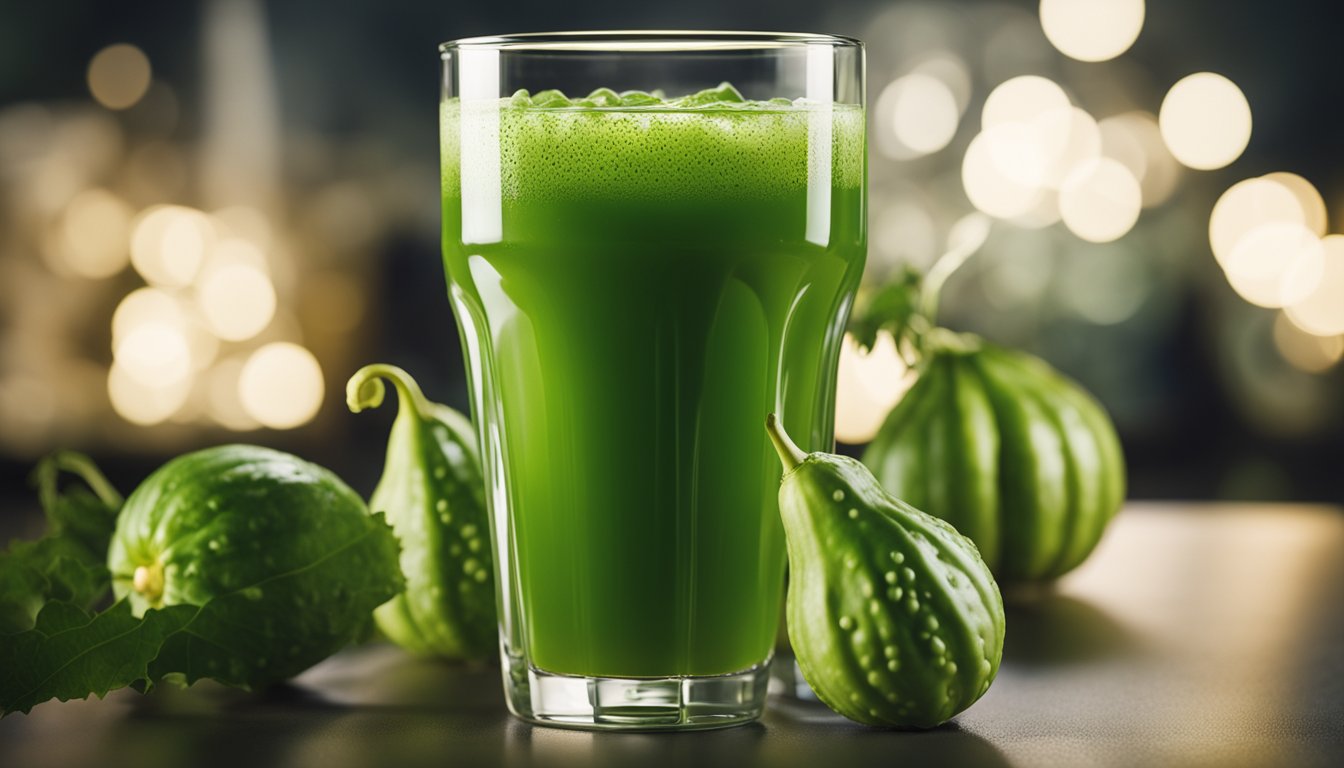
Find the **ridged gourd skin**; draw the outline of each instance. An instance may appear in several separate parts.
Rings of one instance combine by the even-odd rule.
[[[783,475],[779,498],[786,534],[790,571],[787,610],[789,638],[805,679],[824,703],[849,719],[876,726],[919,728],[936,727],[970,706],[988,690],[1000,666],[1005,628],[1002,599],[994,579],[972,543],[945,522],[896,499],[882,489],[865,466],[848,457],[813,452]]]
[[[398,412],[390,432],[383,474],[369,501],[369,510],[383,513],[402,544],[400,564],[407,583],[405,590],[373,612],[378,627],[388,639],[418,655],[465,660],[488,659],[498,651],[493,568],[493,551],[484,495],[484,483],[474,430],[466,418],[450,408],[427,400],[414,380],[399,367],[373,364],[358,371],[348,383],[348,404],[354,412],[379,405],[385,394],[384,378],[393,382],[399,397]]]
[[[960,342],[934,351],[919,379],[890,414],[862,458],[882,486],[896,496],[943,519],[975,541],[983,558],[1000,582],[1017,583],[1055,579],[1082,563],[1095,547],[1125,498],[1125,466],[1119,440],[1106,411],[1087,392],[1038,358],[963,336]]]
[[[223,445],[179,456],[155,471],[126,499],[109,546],[108,565],[117,599],[127,598],[136,617],[149,609],[180,604],[215,606],[210,621],[229,625],[200,627],[199,643],[216,642],[225,631],[230,637],[228,652],[249,657],[251,672],[227,669],[233,683],[257,686],[291,677],[349,644],[366,625],[372,608],[400,588],[402,579],[396,568],[397,542],[387,525],[369,514],[361,497],[329,470],[286,453],[252,445]],[[149,571],[156,573],[154,589],[143,591],[139,579]],[[334,574],[329,566],[335,553],[343,554],[344,570]]]

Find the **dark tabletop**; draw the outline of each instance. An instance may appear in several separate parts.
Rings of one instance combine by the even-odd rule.
[[[294,684],[256,696],[202,684],[187,691],[160,689],[147,697],[123,690],[102,701],[54,702],[0,721],[0,766],[323,766],[473,765],[487,763],[655,765],[953,765],[958,766],[1327,765],[1344,756],[1344,511],[1334,508],[1279,505],[1173,505],[1133,504],[1118,517],[1094,557],[1050,591],[1009,595],[1007,647],[999,678],[983,699],[949,725],[927,732],[892,732],[859,727],[788,693],[787,675],[780,673],[763,722],[723,731],[676,734],[597,734],[532,727],[509,718],[503,707],[497,668],[452,666],[409,658],[392,647],[374,646],[348,651],[302,675]]]

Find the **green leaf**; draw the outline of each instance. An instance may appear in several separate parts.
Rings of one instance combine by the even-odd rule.
[[[36,617],[45,604],[56,599],[84,608],[91,607],[106,595],[110,582],[104,562],[122,499],[87,457],[69,452],[58,452],[40,462],[32,475],[48,524],[44,537],[35,541],[13,541],[7,551],[0,553],[0,632],[12,634],[33,628]],[[61,493],[57,487],[61,470],[77,474],[89,487],[73,486]]]
[[[34,470],[32,480],[37,487],[40,501],[48,522],[48,535],[67,537],[82,544],[99,562],[105,559],[109,543],[114,532],[117,515],[123,504],[123,499],[86,455],[68,451],[59,451],[43,459]],[[74,474],[83,480],[87,487],[74,486],[61,493],[58,488],[59,474],[62,470]]]
[[[871,349],[879,332],[884,329],[891,333],[899,345],[910,332],[920,330],[929,323],[920,313],[920,297],[923,278],[917,270],[907,266],[902,272],[870,296],[863,306],[856,310],[848,328],[858,344],[866,349]]]
[[[87,608],[106,594],[110,583],[108,570],[99,562],[91,559],[82,545],[68,538],[57,536],[33,541],[14,541],[7,552],[0,553],[0,632],[13,633],[31,628],[38,613],[46,602],[53,600],[69,602]]]
[[[199,611],[196,607],[183,605],[148,611],[141,619],[134,616],[124,599],[102,613],[91,615],[79,606],[64,602],[51,602],[42,609],[33,628],[17,634],[0,635],[0,657],[6,661],[0,675],[0,708],[5,714],[28,711],[37,704],[53,698],[63,701],[95,695],[101,698],[108,692],[147,678],[148,666],[158,653],[165,639],[189,624]]]
[[[315,656],[304,636],[294,635],[295,626],[309,634],[343,634],[343,643],[353,639],[375,608],[402,589],[401,573],[394,567],[398,560],[398,543],[380,514],[363,518],[364,528],[358,535],[309,562],[211,599],[201,606],[183,604],[147,610],[141,618],[135,617],[126,598],[96,616],[64,600],[46,603],[32,628],[15,634],[0,634],[0,657],[5,663],[0,675],[0,712],[25,712],[47,699],[69,700],[134,685],[145,688],[166,680],[190,684],[204,677],[241,688],[254,688],[293,676],[330,654],[330,648]],[[324,587],[332,598],[318,610],[309,603],[305,612],[300,599]],[[288,626],[289,632],[275,632],[275,626]]]

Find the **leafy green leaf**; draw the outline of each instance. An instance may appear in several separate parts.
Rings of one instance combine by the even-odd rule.
[[[920,313],[920,297],[923,277],[916,269],[907,266],[902,272],[870,296],[863,306],[857,309],[850,323],[849,329],[858,344],[866,349],[871,349],[879,332],[884,329],[891,333],[899,345],[910,332],[920,330],[929,323]]]
[[[123,499],[86,455],[68,451],[59,451],[43,459],[35,468],[32,480],[37,487],[40,501],[48,521],[48,535],[63,536],[80,543],[100,562],[105,558]],[[58,490],[59,471],[64,471],[77,475],[88,487],[72,486],[62,493]]]
[[[13,541],[7,551],[0,553],[0,632],[15,634],[33,627],[36,615],[48,601],[59,600],[87,609],[105,596],[109,586],[109,576],[104,563],[122,499],[87,457],[69,452],[58,452],[39,463],[32,476],[47,520],[47,530],[43,538],[33,541]],[[79,475],[88,487],[72,486],[61,493],[57,487],[61,470]]]
[[[33,541],[13,541],[8,551],[0,554],[0,632],[11,633],[25,630],[33,626],[34,619],[45,603],[52,600],[60,600],[88,608],[105,594],[109,585],[109,575],[105,566],[90,557],[81,544],[62,536],[55,536]]]
[[[62,701],[95,695],[101,698],[108,692],[147,678],[148,666],[158,653],[165,639],[189,624],[201,609],[184,605],[149,611],[140,619],[133,615],[127,602],[123,600],[99,614],[91,615],[79,606],[64,602],[51,602],[42,609],[33,628],[17,634],[0,635],[0,657],[6,661],[0,675],[0,708],[5,713],[26,712],[39,703],[54,698]]]
[[[67,601],[48,602],[37,615],[35,627],[16,634],[0,634],[0,657],[6,664],[0,675],[0,712],[26,712],[39,703],[54,698],[61,700],[105,695],[109,690],[134,685],[145,688],[166,680],[190,684],[204,677],[238,687],[253,688],[293,676],[325,657],[333,648],[314,649],[305,634],[339,637],[336,647],[353,639],[376,607],[394,596],[404,586],[398,568],[398,542],[380,514],[363,518],[362,532],[306,563],[216,597],[199,606],[182,604],[149,610],[137,619],[126,598],[96,616]],[[320,610],[310,600],[318,588],[329,592]]]

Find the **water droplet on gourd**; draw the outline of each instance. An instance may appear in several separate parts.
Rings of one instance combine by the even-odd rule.
[[[481,547],[481,543],[480,539],[472,539],[468,544],[468,549],[472,552],[478,552]]]
[[[474,578],[478,582],[485,582],[488,577],[487,571],[483,569],[476,571]]]
[[[876,616],[880,614],[882,610],[882,606],[880,602],[876,600],[871,600],[868,605],[869,611],[871,615]]]
[[[475,537],[478,530],[476,525],[469,523],[461,527],[461,537],[464,539],[469,539]]]
[[[933,637],[931,641],[931,646],[935,653],[942,655],[946,653],[946,645],[940,637]]]
[[[445,478],[447,474],[446,468],[442,466],[438,466],[433,470],[433,474],[435,478],[441,480]]]
[[[893,551],[891,554],[891,558],[895,563],[900,564],[904,562],[905,558],[904,554],[899,551]]]
[[[212,551],[218,551],[221,547],[221,542],[217,539],[210,539],[207,544],[208,548]]]
[[[934,616],[930,615],[927,620],[927,624],[930,630],[936,630],[939,628],[939,624],[938,619]]]
[[[848,616],[842,616],[838,621],[840,628],[847,631],[852,629],[854,626],[853,620]]]
[[[440,523],[446,526],[452,523],[452,517],[451,513],[444,511],[446,512],[441,512],[438,516]]]
[[[865,579],[860,584],[860,593],[866,598],[872,597],[873,593],[873,586],[871,582]]]
[[[464,561],[463,568],[464,573],[469,576],[473,574],[479,567],[479,562],[474,558],[469,558]]]
[[[895,659],[892,659],[887,662],[887,669],[891,672],[895,672],[899,671],[900,667],[899,661]]]
[[[461,545],[457,543],[452,543],[449,548],[449,552],[452,557],[457,557],[461,555],[462,551]]]
[[[435,504],[435,509],[439,512],[445,512],[448,508],[448,502],[444,499],[439,499]]]
[[[888,597],[893,601],[901,601],[903,594],[903,588],[897,586],[889,589],[888,592]]]
[[[845,494],[843,490],[837,489],[832,493],[832,497],[833,501],[838,502],[843,501],[845,497]]]
[[[906,607],[910,613],[917,613],[920,607],[920,604],[916,597],[912,594],[906,602]]]
[[[899,697],[897,693],[893,691],[888,691],[885,695],[886,700],[891,703],[895,703],[899,701]]]
[[[846,556],[844,563],[846,569],[852,570],[857,567],[857,559],[852,556]]]
[[[852,508],[848,512],[848,517],[851,519],[857,519],[859,515],[858,509]]]
[[[949,661],[946,666],[946,671],[950,674],[955,674],[957,671],[957,666],[955,662]]]
[[[893,571],[887,571],[884,575],[885,581],[889,584],[896,584],[898,580],[897,572]]]
[[[912,568],[906,567],[901,570],[902,577],[906,582],[910,582],[912,583],[915,579],[916,575]]]

